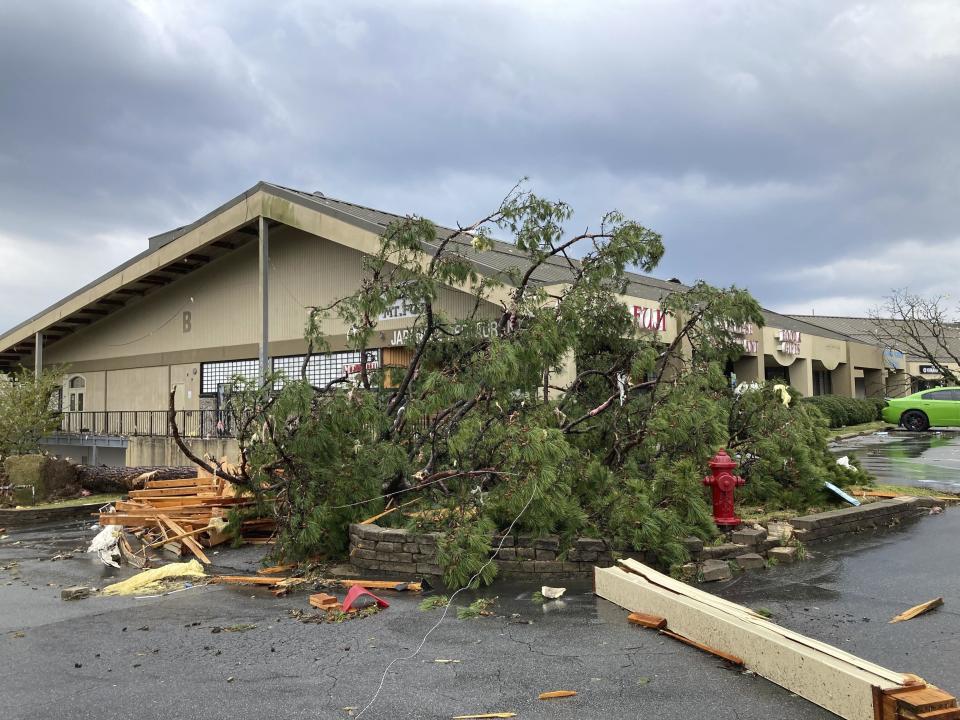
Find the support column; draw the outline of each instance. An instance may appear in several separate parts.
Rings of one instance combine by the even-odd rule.
[[[848,397],[856,397],[854,366],[849,363],[840,363],[835,370],[831,371],[831,384],[833,394]]]
[[[44,335],[42,331],[35,332],[34,370],[35,375],[40,375],[43,368],[43,353]]]
[[[733,366],[736,376],[737,384],[757,382],[761,383],[765,382],[764,357],[762,353],[755,355],[744,355],[735,361]]]
[[[883,370],[879,369],[864,369],[864,381],[865,393],[867,398],[875,398],[882,399],[885,395],[885,384],[883,374]]]
[[[902,397],[911,394],[911,379],[908,373],[902,370],[889,372],[886,383],[886,394],[890,397]]]
[[[267,218],[259,216],[259,299],[261,320],[260,327],[261,332],[259,346],[259,365],[261,381],[265,380],[270,371],[269,358],[269,245]]]
[[[810,359],[804,358],[796,358],[788,369],[790,385],[805,397],[809,397],[813,395],[813,383],[812,364]]]

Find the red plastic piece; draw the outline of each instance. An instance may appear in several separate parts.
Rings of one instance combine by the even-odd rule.
[[[734,488],[745,484],[745,480],[731,472],[736,469],[738,463],[729,457],[725,450],[721,450],[708,462],[712,475],[703,478],[704,485],[712,488],[713,514],[715,523],[719,526],[738,526],[742,521],[736,516],[734,506]]]
[[[359,597],[364,595],[372,597],[380,608],[385,608],[389,607],[389,603],[381,598],[373,594],[363,587],[358,585],[354,585],[349,590],[346,595],[342,604],[342,611],[347,612],[353,610],[352,605]]]

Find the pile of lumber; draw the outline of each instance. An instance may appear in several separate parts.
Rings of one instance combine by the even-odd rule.
[[[231,483],[198,468],[192,477],[173,479],[144,478],[142,489],[130,491],[126,500],[118,501],[106,511],[99,513],[100,526],[120,526],[125,529],[120,541],[121,554],[131,563],[142,567],[147,563],[151,549],[160,549],[176,558],[191,554],[206,565],[211,562],[203,551],[232,539],[224,530],[228,513],[233,510],[253,507],[253,500],[239,494]],[[269,518],[243,520],[240,533],[248,543],[269,543],[276,524]]]
[[[954,696],[914,676],[885,668],[830,645],[779,626],[750,609],[715,596],[669,577],[633,560],[619,560],[619,567],[595,568],[595,590],[598,595],[632,612],[631,622],[660,632],[736,664],[741,665],[848,720],[960,720],[960,709]]]

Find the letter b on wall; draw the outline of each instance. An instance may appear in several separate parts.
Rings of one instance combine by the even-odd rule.
[[[192,315],[191,311],[183,311],[182,316],[182,333],[189,333],[192,328]]]

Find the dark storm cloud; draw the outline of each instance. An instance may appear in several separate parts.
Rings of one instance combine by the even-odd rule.
[[[955,119],[960,115],[960,10],[953,2],[658,2],[552,3],[519,1],[483,3],[147,3],[6,2],[0,6],[0,62],[6,71],[0,89],[0,280],[5,288],[0,324],[10,325],[144,247],[145,236],[194,219],[262,178],[394,210],[420,212],[441,221],[468,220],[490,208],[520,176],[529,175],[536,190],[572,202],[583,224],[614,206],[664,233],[670,250],[659,274],[749,285],[768,306],[860,313],[896,284],[943,289],[954,281],[960,150]],[[942,260],[931,270],[914,261],[925,255]],[[26,263],[30,276],[6,268]]]

